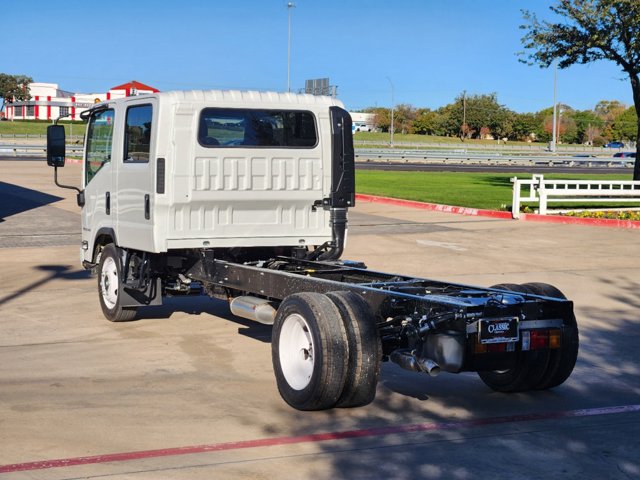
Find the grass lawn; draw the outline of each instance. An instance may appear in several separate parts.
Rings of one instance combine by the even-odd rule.
[[[47,126],[51,125],[54,122],[37,121],[0,121],[0,135],[11,135],[15,134],[24,135],[46,135]],[[65,126],[65,132],[68,137],[72,132],[74,136],[83,136],[86,129],[86,124],[83,122],[76,122],[60,121],[60,124]]]
[[[517,175],[508,173],[402,172],[363,170],[356,170],[356,189],[358,193],[375,195],[441,204],[493,210],[505,210],[512,202],[512,185],[509,179]],[[631,171],[628,175],[610,174],[547,174],[544,178],[596,180],[631,180]],[[531,175],[523,174],[518,178],[531,178]],[[552,208],[562,208],[557,203]],[[574,203],[569,207],[580,208]],[[599,208],[591,204],[587,208]],[[605,205],[607,209],[613,205]]]

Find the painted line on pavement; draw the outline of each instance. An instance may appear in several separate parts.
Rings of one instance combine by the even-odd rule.
[[[296,436],[279,437],[171,448],[70,458],[38,461],[5,465],[0,465],[0,473],[8,473],[95,464],[99,464],[203,453],[297,444],[312,443],[370,437],[380,437],[397,434],[406,434],[432,431],[453,430],[503,424],[560,419],[599,416],[640,412],[640,404],[636,405],[629,405],[543,413],[518,415],[440,423],[425,423],[383,427],[345,431],[320,433]]]

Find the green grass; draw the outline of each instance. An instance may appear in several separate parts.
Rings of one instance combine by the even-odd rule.
[[[503,210],[512,204],[512,185],[509,179],[517,175],[504,173],[398,172],[367,170],[357,170],[356,175],[356,188],[358,193],[375,195],[433,203],[483,209]],[[631,180],[631,175],[609,174],[605,175],[597,174],[547,174],[545,178],[588,180]],[[518,175],[519,178],[531,178],[531,175]],[[554,204],[552,208],[561,208],[561,205]],[[600,208],[591,204],[587,208]],[[580,208],[572,203],[571,208]],[[613,205],[605,205],[607,209]]]
[[[16,134],[21,135],[46,135],[47,126],[51,125],[53,122],[39,121],[0,121],[0,135],[12,135]],[[72,132],[74,136],[83,136],[86,129],[86,124],[83,122],[76,122],[60,121],[60,125],[64,125],[66,134],[68,137]]]

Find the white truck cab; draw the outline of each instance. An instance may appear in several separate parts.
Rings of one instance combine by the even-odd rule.
[[[88,116],[83,175],[84,203],[82,214],[83,260],[94,264],[103,237],[109,237],[118,247],[156,253],[186,248],[277,247],[309,247],[331,241],[330,209],[322,208],[330,201],[332,182],[332,108],[343,120],[349,117],[336,99],[307,95],[229,91],[188,91],[159,93],[104,102],[93,107]],[[354,204],[351,191],[342,207]]]

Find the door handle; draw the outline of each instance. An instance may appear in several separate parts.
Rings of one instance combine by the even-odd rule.
[[[149,194],[145,194],[144,201],[144,207],[145,215],[145,219],[149,220],[150,218],[150,196]]]

